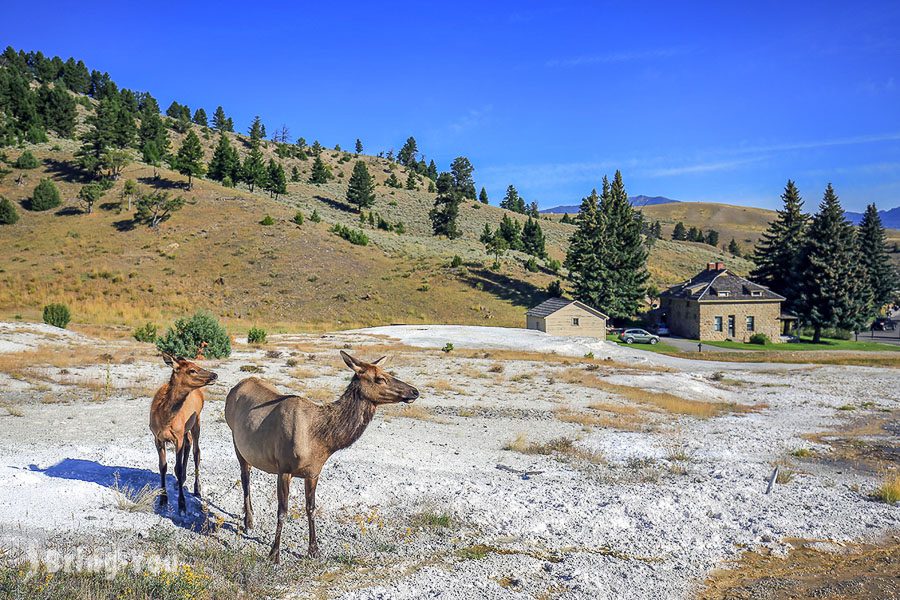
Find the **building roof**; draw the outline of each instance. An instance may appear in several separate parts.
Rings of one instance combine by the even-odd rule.
[[[660,296],[672,298],[681,298],[703,302],[731,302],[784,301],[785,298],[766,287],[752,282],[728,271],[722,262],[717,263],[709,263],[706,268],[691,279],[668,289]]]
[[[601,312],[577,300],[570,300],[559,298],[551,298],[528,310],[525,315],[536,317],[546,317],[572,304],[583,310],[607,321],[609,317]]]

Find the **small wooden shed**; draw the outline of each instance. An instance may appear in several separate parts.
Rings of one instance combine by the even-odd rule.
[[[526,327],[530,329],[539,330],[551,335],[564,336],[590,336],[605,339],[608,316],[599,311],[579,301],[559,298],[552,298],[526,311]]]

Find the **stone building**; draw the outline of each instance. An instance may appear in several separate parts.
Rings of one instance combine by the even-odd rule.
[[[668,326],[671,334],[693,339],[716,341],[729,340],[747,342],[751,336],[757,333],[765,334],[772,342],[779,342],[782,331],[781,303],[786,299],[763,286],[727,271],[723,262],[707,263],[707,268],[688,281],[672,287],[660,294],[659,322]]]
[[[540,330],[552,335],[563,336],[589,336],[605,339],[606,333],[607,316],[599,311],[578,301],[559,298],[552,298],[526,311],[526,325],[528,329]]]

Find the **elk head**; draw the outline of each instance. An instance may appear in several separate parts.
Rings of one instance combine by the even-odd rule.
[[[375,405],[401,402],[411,403],[420,396],[417,389],[391,375],[380,366],[384,364],[385,357],[382,357],[371,363],[367,363],[351,356],[344,351],[340,351],[341,356],[348,367],[355,372],[355,379],[358,383],[363,396]]]
[[[162,354],[165,363],[173,369],[173,377],[179,385],[193,389],[200,388],[209,384],[217,379],[217,373],[204,369],[195,363],[180,357],[175,357],[166,353]]]

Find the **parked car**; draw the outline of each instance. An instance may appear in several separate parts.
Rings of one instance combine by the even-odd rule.
[[[895,331],[895,325],[894,321],[888,318],[884,317],[880,317],[875,320],[870,328],[875,331]]]
[[[647,343],[654,345],[660,341],[658,336],[650,333],[642,329],[637,328],[625,329],[618,337],[620,340],[627,344],[638,343]]]

